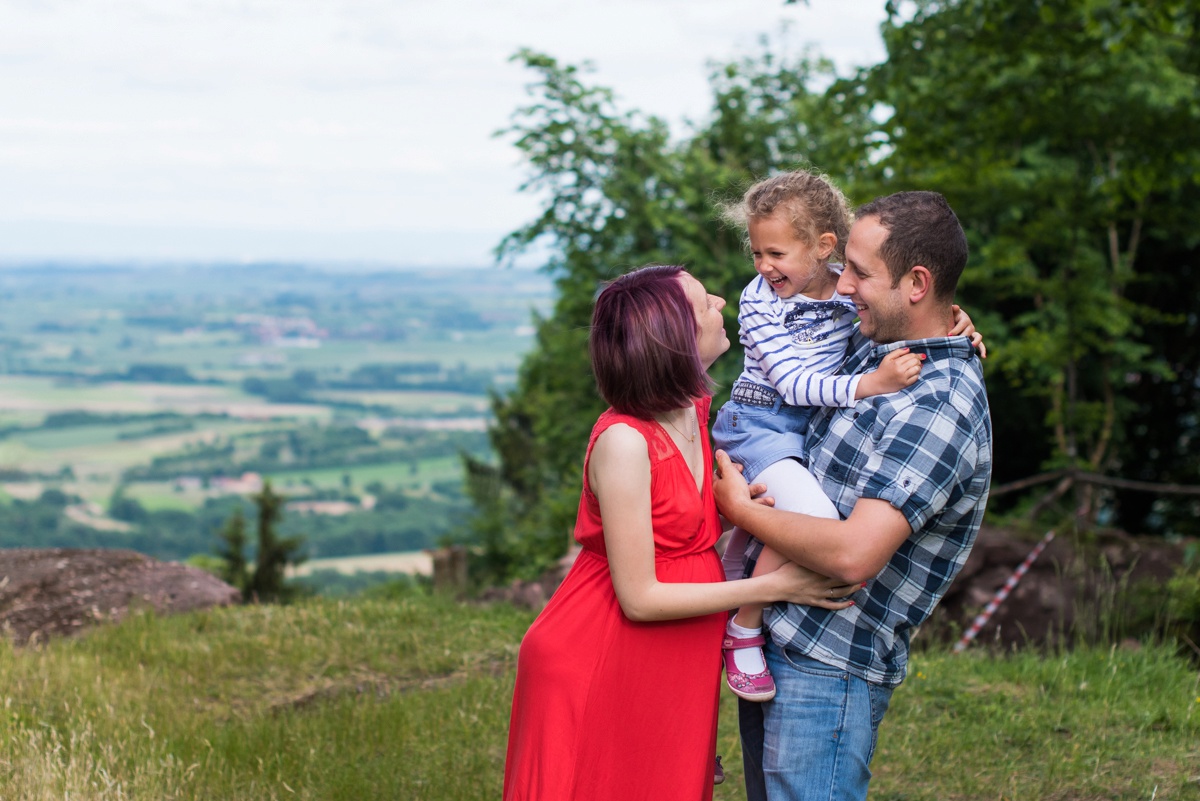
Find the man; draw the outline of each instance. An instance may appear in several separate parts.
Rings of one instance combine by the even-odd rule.
[[[979,358],[966,337],[949,338],[954,290],[967,259],[967,242],[956,217],[941,194],[906,191],[876,200],[859,210],[845,249],[845,267],[836,290],[854,300],[860,315],[859,334],[842,369],[846,373],[873,371],[886,354],[901,347],[925,356],[919,381],[901,392],[864,398],[853,407],[817,409],[809,430],[809,468],[844,519],[825,519],[774,509],[752,502],[747,484],[719,451],[716,497],[725,517],[791,560],[825,575],[865,586],[851,597],[856,605],[837,611],[785,604],[769,607],[765,617],[771,635],[765,651],[778,690],[774,700],[761,704],[739,701],[747,787],[750,801],[794,799],[866,799],[877,730],[894,689],[906,675],[910,631],[927,618],[967,558],[981,522],[991,474],[991,423]]]

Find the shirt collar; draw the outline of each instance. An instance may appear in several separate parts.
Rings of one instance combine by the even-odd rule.
[[[892,351],[908,347],[913,353],[925,353],[928,361],[951,359],[972,360],[978,355],[967,336],[954,336],[901,341],[874,345],[868,358],[868,364],[876,364]]]

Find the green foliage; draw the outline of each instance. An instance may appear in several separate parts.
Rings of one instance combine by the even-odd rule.
[[[379,509],[342,515],[291,515],[280,528],[287,533],[303,531],[309,556],[314,558],[411,551],[435,546],[443,538],[451,536],[463,523],[468,513],[464,503],[438,498],[424,497],[402,510]]]
[[[292,580],[292,584],[301,587],[307,593],[328,598],[343,598],[357,596],[381,600],[398,600],[424,592],[427,579],[402,573],[359,570],[349,574],[333,569],[314,570],[303,576]]]
[[[0,505],[0,548],[34,547],[39,548],[126,548],[164,559],[183,559],[193,554],[212,551],[213,535],[240,500],[236,498],[210,499],[194,513],[173,509],[147,510],[137,501],[118,492],[114,494],[115,506],[111,517],[133,525],[132,531],[95,529],[73,520],[65,514],[68,498],[60,490],[52,489],[49,495],[32,501],[16,500]]]
[[[225,582],[245,592],[249,586],[249,570],[245,551],[247,543],[245,520],[242,509],[237,507],[220,532],[221,544],[219,554],[222,562],[221,577]]]
[[[711,77],[714,101],[710,118],[675,136],[654,116],[618,109],[609,90],[587,84],[583,71],[527,50],[515,57],[535,73],[531,103],[518,111],[506,132],[531,168],[525,188],[547,199],[539,216],[501,242],[502,260],[535,243],[549,244],[559,299],[551,314],[538,321],[538,342],[521,367],[515,390],[493,401],[495,423],[489,432],[497,462],[470,461],[468,483],[480,514],[472,528],[484,551],[476,574],[491,579],[538,572],[565,548],[573,518],[587,433],[602,406],[589,375],[585,346],[592,298],[603,281],[648,262],[682,263],[712,290],[733,301],[752,273],[737,233],[716,223],[718,205],[771,172],[804,166],[830,174],[856,201],[904,189],[934,189],[948,196],[967,230],[973,252],[957,296],[989,341],[988,375],[997,442],[995,477],[997,484],[1061,466],[1148,480],[1199,483],[1200,393],[1200,241],[1193,222],[1200,213],[1200,3],[1189,0],[1150,5],[1130,0],[1047,0],[1033,4],[1002,0],[923,0],[888,6],[886,62],[841,79],[821,60],[780,61],[763,41],[763,55],[715,68]],[[1103,513],[1130,528],[1195,533],[1197,516],[1188,504],[1080,487],[1070,502],[1088,524]],[[726,386],[740,368],[735,354],[718,363],[714,376]],[[731,336],[737,309],[725,308]]]
[[[186,368],[176,365],[152,364],[134,364],[129,367],[124,377],[126,380],[138,382],[170,383],[183,384],[196,383],[195,379]]]
[[[997,414],[997,439],[1024,453],[999,456],[1021,466],[1013,479],[1045,467],[1075,466],[1096,472],[1136,466],[1145,456],[1128,423],[1142,412],[1129,395],[1136,384],[1171,384],[1181,367],[1194,369],[1195,353],[1182,365],[1145,338],[1146,326],[1153,321],[1177,328],[1195,308],[1196,275],[1176,298],[1146,292],[1170,263],[1194,263],[1199,254],[1193,221],[1200,208],[1200,71],[1196,43],[1200,7],[1193,0],[1157,4],[1080,0],[1019,3],[1006,0],[960,0],[950,3],[921,0],[903,14],[892,4],[884,31],[888,60],[861,76],[872,97],[892,112],[882,128],[882,181],[887,190],[933,188],[945,193],[967,229],[975,254],[962,281],[960,296],[992,343],[992,367],[1007,381],[989,381],[994,409],[1018,409],[1015,420]],[[1196,432],[1195,414],[1162,415],[1165,397],[1158,397],[1158,425]],[[1098,504],[1086,491],[1075,499],[1090,514]]]
[[[56,489],[44,500],[9,499],[0,504],[0,548],[36,547],[89,548],[128,548],[160,559],[183,560],[197,554],[208,554],[222,547],[221,532],[233,515],[244,514],[248,505],[241,497],[227,496],[206,499],[198,509],[149,509],[117,488],[110,502],[109,516],[132,526],[132,530],[97,530],[73,520],[65,514],[67,497]],[[470,508],[455,481],[435,485],[432,492],[413,493],[392,487],[378,494],[376,508],[342,515],[291,515],[280,521],[279,532],[285,538],[302,537],[308,555],[315,558],[408,551],[432,547],[447,538],[455,538],[463,528]],[[304,497],[319,499],[324,493],[310,489]],[[341,490],[329,490],[330,500],[341,499]]]
[[[434,430],[389,431],[379,440],[359,426],[345,423],[321,425],[309,422],[281,431],[253,432],[189,446],[182,451],[155,456],[148,464],[129,468],[122,474],[124,481],[161,481],[187,476],[213,477],[255,472],[267,474],[311,468],[329,468],[387,464],[412,459],[430,459],[446,456],[455,457],[463,450],[479,455],[487,450],[486,436],[476,431]]]
[[[254,569],[242,587],[243,595],[246,599],[262,602],[284,600],[288,597],[290,590],[285,581],[285,570],[290,565],[299,564],[304,558],[299,554],[305,540],[301,536],[281,537],[277,531],[277,526],[282,517],[284,497],[273,492],[270,480],[265,480],[261,491],[251,497],[257,508],[257,546]],[[226,542],[232,547],[233,540],[227,538]],[[230,523],[239,520],[237,513]],[[227,560],[232,570],[234,561]],[[231,532],[231,536],[236,536],[236,532]]]
[[[533,173],[523,188],[548,198],[539,218],[505,238],[498,252],[505,259],[536,242],[551,241],[555,253],[548,266],[560,293],[552,315],[537,320],[537,345],[521,366],[515,391],[492,400],[495,423],[489,432],[497,464],[468,458],[468,487],[479,513],[472,530],[485,551],[475,565],[476,576],[488,580],[539,573],[567,549],[581,485],[581,466],[590,428],[605,406],[596,392],[587,359],[587,336],[593,297],[603,282],[646,263],[681,263],[712,291],[734,299],[754,273],[740,243],[742,234],[719,224],[713,200],[735,198],[765,171],[814,164],[842,179],[862,164],[869,125],[868,109],[849,94],[824,96],[806,89],[811,80],[828,74],[829,65],[805,60],[785,64],[769,56],[720,67],[711,77],[715,103],[711,122],[674,140],[661,120],[617,109],[611,91],[586,84],[581,70],[526,50],[516,57],[537,75],[532,104],[519,110],[505,135],[513,137]],[[713,376],[726,387],[740,370],[735,357],[720,363]],[[731,338],[736,340],[736,318],[732,305],[726,311]]]
[[[108,513],[113,519],[133,524],[143,524],[150,518],[145,509],[139,501],[125,496],[125,487],[118,484],[109,500]]]
[[[1200,543],[1192,543],[1184,563],[1178,567],[1175,574],[1167,583],[1166,627],[1168,633],[1187,640],[1194,651],[1193,657],[1200,658]]]

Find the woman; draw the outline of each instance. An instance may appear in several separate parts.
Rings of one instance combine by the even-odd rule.
[[[727,611],[743,604],[784,600],[838,609],[848,604],[828,601],[854,590],[790,564],[762,577],[726,582],[714,546],[722,530],[711,489],[712,464],[707,427],[710,401],[707,369],[729,346],[721,310],[725,304],[679,267],[650,266],[618,278],[599,295],[593,315],[590,351],[598,388],[611,407],[597,420],[589,442],[575,536],[583,548],[568,576],[524,638],[519,655],[505,774],[504,798],[513,801],[547,801],[596,798],[701,799],[711,798],[719,686],[720,648]]]

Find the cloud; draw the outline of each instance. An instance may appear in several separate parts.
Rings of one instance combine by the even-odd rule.
[[[514,194],[524,174],[510,143],[491,137],[527,99],[523,90],[530,77],[508,59],[524,45],[549,53],[565,63],[594,62],[593,82],[613,87],[624,106],[656,114],[677,125],[708,113],[707,64],[752,55],[762,36],[790,20],[791,30],[776,41],[794,53],[811,41],[845,68],[878,58],[882,0],[812,0],[810,7],[773,0],[595,0],[586,4],[548,0],[461,0],[451,3],[380,0],[114,0],[102,2],[0,0],[0,60],[7,78],[0,85],[0,224],[10,223],[3,248],[20,246],[20,222],[120,227],[261,228],[268,239],[281,231],[440,230],[452,222],[466,230],[504,232],[531,218],[536,201]],[[127,245],[136,256],[139,241],[131,234]],[[444,252],[453,245],[439,243],[428,251]]]

